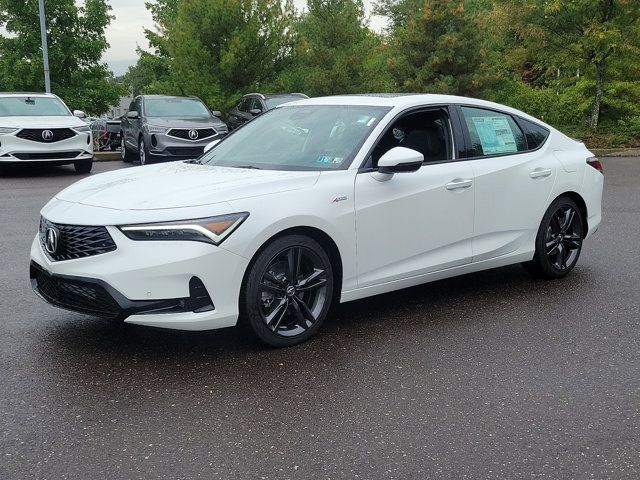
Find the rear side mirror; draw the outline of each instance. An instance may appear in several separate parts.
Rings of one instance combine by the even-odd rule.
[[[249,110],[249,112],[251,115],[256,116],[262,113],[262,110],[260,109],[253,109]]]
[[[135,111],[131,110],[133,111],[128,111],[126,115],[128,119],[138,119],[139,117],[139,115],[137,111]]]
[[[212,115],[219,118],[222,117],[222,112],[220,111],[212,111]]]
[[[218,139],[207,144],[204,148],[204,149],[203,153],[207,153],[210,150],[222,140]]]
[[[378,162],[378,171],[373,173],[375,179],[381,181],[386,181],[392,178],[395,173],[405,173],[414,172],[420,169],[424,160],[424,155],[416,150],[403,147],[394,147],[381,156]]]
[[[84,119],[86,116],[84,111],[80,110],[74,110],[73,113],[74,116],[80,118],[80,119]]]

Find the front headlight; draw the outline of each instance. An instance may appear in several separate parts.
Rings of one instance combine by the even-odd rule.
[[[145,127],[148,133],[161,133],[159,134],[166,132],[167,128],[166,127],[149,125],[147,124]]]
[[[18,128],[8,127],[0,127],[0,134],[7,134],[15,132],[17,129]]]
[[[89,132],[91,131],[91,127],[88,125],[82,125],[84,126],[73,127],[73,129],[79,132]]]
[[[149,224],[130,225],[120,226],[119,228],[129,239],[140,241],[156,241],[167,240],[196,241],[220,245],[249,215],[248,211],[231,214],[199,219]]]

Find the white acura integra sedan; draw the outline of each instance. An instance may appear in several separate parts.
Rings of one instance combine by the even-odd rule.
[[[498,104],[468,98],[434,95],[359,95],[308,99],[270,110],[231,134],[197,160],[114,171],[84,179],[62,191],[43,208],[39,232],[32,245],[30,274],[35,292],[57,307],[142,325],[189,330],[202,330],[233,326],[242,318],[262,341],[275,346],[289,346],[315,335],[334,302],[345,302],[456,275],[522,262],[528,270],[539,277],[556,278],[566,275],[576,264],[584,241],[600,225],[603,176],[600,162],[580,143],[524,113]]]

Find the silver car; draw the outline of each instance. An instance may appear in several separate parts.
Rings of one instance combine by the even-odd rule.
[[[129,110],[123,117],[121,123],[121,156],[123,161],[131,162],[137,159],[141,165],[161,161],[188,159],[199,157],[203,152],[205,146],[214,140],[220,139],[228,133],[227,125],[219,118],[220,112],[210,111],[202,101],[196,97],[163,96],[159,95],[142,95],[134,98],[130,105]]]

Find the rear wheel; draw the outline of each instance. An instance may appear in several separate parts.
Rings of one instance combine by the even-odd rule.
[[[74,166],[76,173],[81,174],[86,174],[91,172],[93,163],[93,159],[90,159],[86,160],[81,160],[74,162]]]
[[[134,160],[134,155],[130,152],[126,146],[126,145],[123,132],[121,132],[120,137],[121,158],[123,162],[130,163]]]
[[[584,234],[584,221],[580,210],[574,201],[567,197],[560,197],[553,202],[543,217],[536,239],[536,250],[533,260],[523,264],[526,270],[536,277],[551,279],[561,278],[566,275],[575,267],[581,252]]]
[[[301,235],[290,235],[276,240],[265,248],[250,266],[245,287],[241,296],[241,310],[255,335],[266,344],[276,347],[291,346],[305,341],[315,334],[325,319],[331,306],[333,291],[333,271],[329,257],[320,245],[312,239]]]

